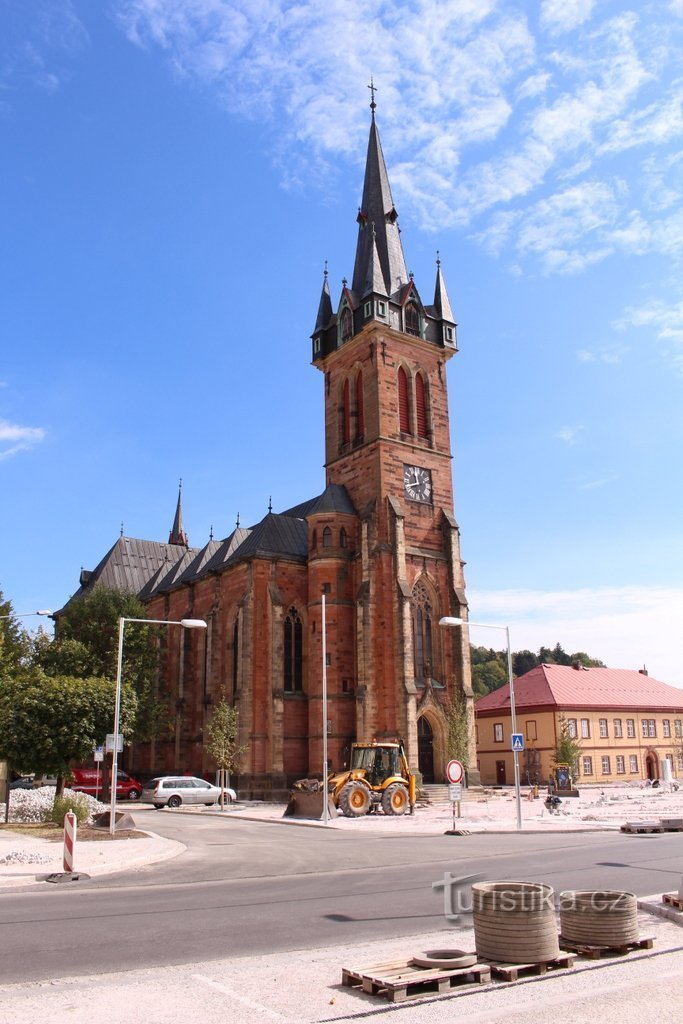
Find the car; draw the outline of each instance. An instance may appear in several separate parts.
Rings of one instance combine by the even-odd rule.
[[[34,780],[33,776],[23,776],[17,778],[10,783],[9,790],[18,790],[16,789],[30,790],[34,788]]]
[[[159,809],[165,806],[176,808],[184,804],[188,805],[203,804],[209,806],[219,802],[221,797],[221,788],[200,778],[188,776],[166,776],[154,778],[145,784],[142,794],[142,800],[147,801],[154,804],[155,808]],[[236,800],[235,790],[225,787],[225,803],[230,803]]]
[[[69,784],[70,789],[77,792],[82,792],[98,798],[103,798],[103,783],[102,772],[95,769],[72,769],[72,780]],[[143,790],[143,785],[127,773],[117,768],[117,780],[116,793],[117,799],[139,800]]]

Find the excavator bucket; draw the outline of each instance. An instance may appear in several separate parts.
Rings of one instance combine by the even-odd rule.
[[[316,820],[322,820],[324,816],[324,791],[321,789],[313,792],[300,790],[291,790],[289,802],[282,817],[287,817]],[[328,795],[328,813],[330,818],[337,816],[337,811],[332,799]]]

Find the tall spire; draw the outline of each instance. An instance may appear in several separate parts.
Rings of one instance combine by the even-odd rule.
[[[452,310],[441,270],[441,262],[438,250],[436,262],[437,269],[435,289],[434,306],[438,318],[455,324],[455,319]]]
[[[384,294],[393,295],[409,280],[391,191],[375,118],[375,86],[371,82],[371,104],[372,116],[368,146],[362,201],[358,216],[359,229],[352,286],[353,293],[360,299],[364,298],[373,252],[373,242],[376,238],[376,248],[384,284]],[[372,229],[374,223],[374,236]]]
[[[324,278],[314,333],[324,328],[328,325],[333,313],[328,278],[327,260],[325,261]]]
[[[189,546],[188,538],[183,529],[182,505],[181,501],[182,487],[182,477],[179,482],[179,491],[175,516],[172,528],[169,535],[168,543],[170,544],[187,547]]]

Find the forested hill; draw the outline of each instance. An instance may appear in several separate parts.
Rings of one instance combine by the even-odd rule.
[[[508,679],[507,655],[505,651],[498,651],[484,647],[471,645],[472,671],[472,683],[475,696],[482,696],[506,684]],[[572,665],[578,663],[586,667],[605,667],[603,662],[590,656],[584,652],[567,653],[558,642],[553,648],[541,647],[537,654],[527,650],[512,653],[513,674],[516,679],[541,664]]]

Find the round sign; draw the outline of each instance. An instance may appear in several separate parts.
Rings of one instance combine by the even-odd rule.
[[[446,769],[446,776],[449,782],[453,784],[459,783],[463,780],[464,771],[462,763],[457,760],[452,760],[448,762]]]

